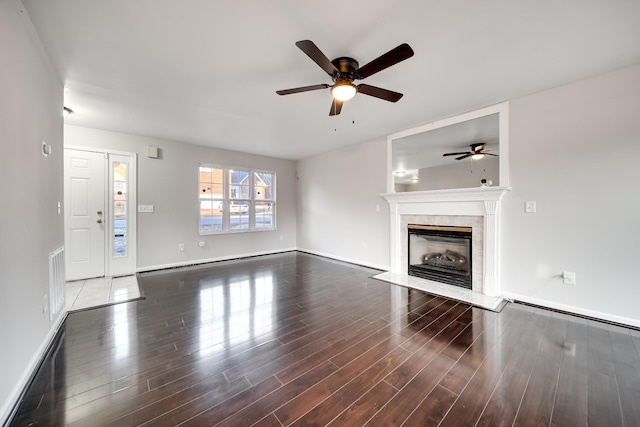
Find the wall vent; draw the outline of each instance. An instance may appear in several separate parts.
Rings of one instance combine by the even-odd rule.
[[[65,285],[64,262],[64,247],[60,247],[49,254],[49,304],[50,320],[52,321],[63,306],[65,302]]]

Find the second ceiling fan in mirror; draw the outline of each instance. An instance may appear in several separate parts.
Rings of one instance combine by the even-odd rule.
[[[443,154],[444,157],[457,155],[456,160],[461,160],[470,157],[475,160],[478,160],[482,158],[486,155],[493,156],[498,156],[497,154],[493,154],[485,151],[485,143],[475,143],[470,145],[471,150],[464,152],[455,152],[447,153]]]

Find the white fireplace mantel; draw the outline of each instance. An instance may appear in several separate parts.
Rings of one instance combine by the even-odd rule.
[[[479,187],[475,188],[451,189],[392,193],[382,194],[389,204],[403,204],[445,202],[469,202],[500,201],[503,196],[510,188],[504,187]]]
[[[390,206],[390,273],[397,274],[406,274],[406,257],[402,252],[407,250],[402,243],[406,232],[402,220],[404,216],[474,216],[483,218],[483,268],[481,292],[485,295],[491,297],[496,297],[500,295],[500,205],[503,195],[511,189],[507,187],[480,187],[476,188],[453,189],[382,194]]]

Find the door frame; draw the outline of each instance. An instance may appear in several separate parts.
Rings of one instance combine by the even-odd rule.
[[[65,145],[63,149],[67,149],[104,154],[105,160],[105,186],[104,190],[105,198],[104,202],[106,207],[104,219],[109,227],[105,227],[104,246],[104,260],[105,276],[119,276],[135,274],[137,270],[137,153],[73,145]],[[128,157],[130,161],[127,177],[127,257],[117,258],[112,257],[114,228],[113,217],[113,171],[111,165],[113,156],[121,158]]]

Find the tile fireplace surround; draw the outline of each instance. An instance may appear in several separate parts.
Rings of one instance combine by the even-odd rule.
[[[463,189],[424,191],[400,193],[390,193],[382,195],[390,205],[390,271],[373,276],[378,279],[426,291],[462,301],[493,310],[500,310],[504,303],[500,295],[500,206],[502,197],[509,189],[505,187],[480,187]],[[407,274],[407,224],[417,224],[472,227],[472,290],[414,277]]]

